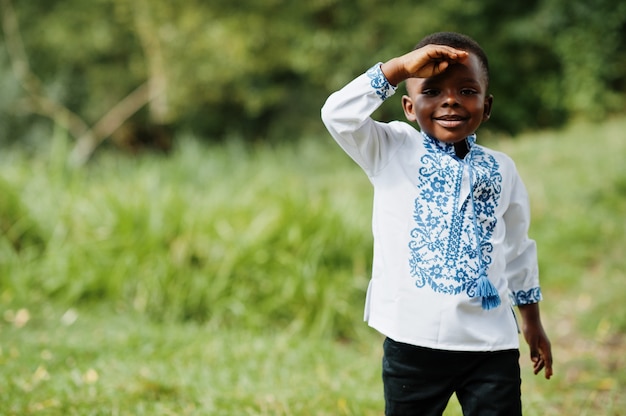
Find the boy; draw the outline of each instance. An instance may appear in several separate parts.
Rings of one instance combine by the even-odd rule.
[[[322,119],[335,140],[367,174],[374,187],[373,229],[374,241],[373,275],[367,291],[365,317],[368,324],[386,336],[383,346],[383,377],[386,415],[441,415],[454,392],[466,415],[521,415],[521,401],[518,326],[512,306],[517,304],[523,320],[523,333],[529,345],[535,375],[545,368],[545,378],[552,376],[551,346],[541,323],[538,304],[541,299],[535,243],[528,238],[529,210],[526,190],[511,159],[503,154],[475,144],[475,130],[490,117],[493,97],[487,93],[489,81],[488,61],[482,48],[471,38],[457,33],[443,32],[425,37],[412,52],[375,66],[329,97],[322,110]],[[403,80],[408,93],[401,98],[406,119],[419,125],[420,132],[405,122],[382,123],[372,120],[370,116]]]

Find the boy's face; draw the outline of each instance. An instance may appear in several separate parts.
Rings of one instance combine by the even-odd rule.
[[[486,91],[487,85],[486,76],[477,56],[470,53],[466,60],[461,63],[451,64],[444,72],[429,78],[412,78],[405,81],[408,94],[402,97],[402,103],[407,120],[417,122],[423,132],[443,142],[454,143],[462,140],[474,133],[481,123],[489,118],[493,99]]]

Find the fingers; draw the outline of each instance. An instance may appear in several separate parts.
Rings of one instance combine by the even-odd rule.
[[[533,363],[533,372],[536,376],[540,371],[545,369],[544,373],[545,379],[550,379],[553,374],[552,363],[552,359],[550,347],[545,348],[540,348],[536,350],[531,350],[531,360]]]
[[[539,354],[540,360],[542,364],[542,368],[545,368],[544,373],[546,379],[550,379],[553,374],[552,364],[553,364],[551,348],[551,345],[547,338],[545,338],[540,342],[539,349]]]
[[[533,364],[533,371],[535,375],[539,374],[540,371],[545,369],[544,374],[544,375],[546,379],[550,379],[553,373],[552,369],[551,364],[547,365],[549,364],[542,358],[538,358]]]
[[[432,75],[436,75],[445,71],[450,65],[450,64],[459,62],[463,60],[468,56],[467,52],[455,49],[447,46],[437,45],[429,45],[425,51],[427,58],[427,60],[424,66],[432,66]]]
[[[442,60],[456,62],[464,59],[468,57],[468,52],[443,45],[428,45],[425,51],[428,57],[432,60]]]
[[[533,362],[533,371],[536,376],[545,366],[545,362],[542,358],[537,356],[538,357],[532,357],[531,359]]]
[[[544,357],[545,365],[545,370],[544,374],[546,379],[550,379],[553,374],[552,364],[553,364],[550,345],[548,346],[545,352],[542,354],[545,358]]]
[[[449,65],[448,61],[442,61],[434,63],[434,72],[436,73],[440,73],[444,71]]]

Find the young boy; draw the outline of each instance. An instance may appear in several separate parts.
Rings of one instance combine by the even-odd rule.
[[[552,376],[551,346],[541,323],[538,304],[541,299],[535,242],[528,238],[529,208],[526,191],[512,160],[503,154],[475,144],[475,131],[490,115],[493,99],[488,93],[489,77],[488,61],[482,48],[471,38],[457,33],[434,33],[423,39],[412,52],[375,66],[329,97],[322,110],[322,119],[333,138],[366,173],[374,187],[373,227],[374,245],[373,275],[367,291],[365,317],[368,324],[386,336],[383,348],[383,375],[386,415],[441,415],[454,392],[466,415],[521,415],[521,402],[518,328],[513,305],[518,306],[523,322],[522,330],[529,347],[535,375],[545,368],[545,378]],[[403,80],[408,93],[401,98],[406,119],[419,125],[419,131],[404,122],[381,123],[369,117],[395,90]]]

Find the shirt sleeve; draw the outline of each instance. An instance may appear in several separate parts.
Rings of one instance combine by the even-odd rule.
[[[390,158],[393,151],[399,147],[399,136],[393,132],[393,128],[390,124],[378,122],[371,119],[371,115],[384,101],[395,93],[396,87],[390,84],[382,72],[380,62],[328,98],[321,111],[322,120],[331,135],[341,147],[368,175],[373,176]]]
[[[536,303],[542,299],[542,294],[540,290],[536,242],[528,237],[528,231],[530,223],[530,208],[526,189],[519,175],[515,172],[511,198],[509,206],[504,215],[504,220],[506,228],[505,241],[505,249],[506,267],[505,272],[514,306]]]

